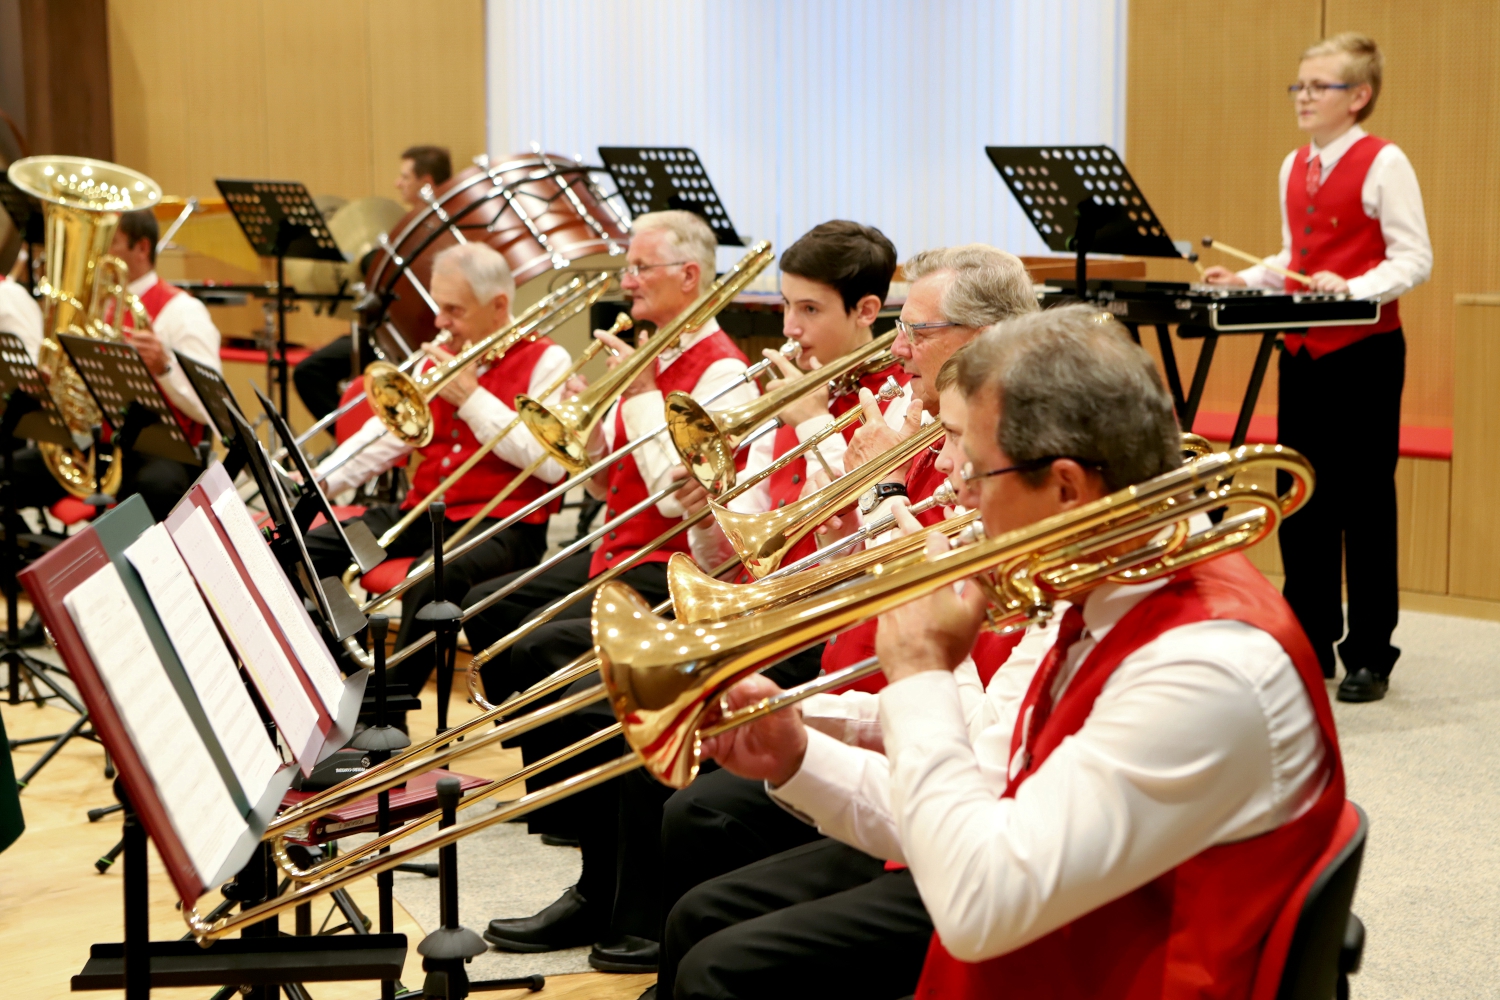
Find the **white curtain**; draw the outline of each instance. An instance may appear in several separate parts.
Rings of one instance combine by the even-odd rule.
[[[778,251],[821,220],[842,217],[878,226],[894,241],[902,258],[922,248],[980,240],[1019,253],[1047,252],[984,155],[984,146],[1105,142],[1124,153],[1126,0],[487,0],[488,130],[491,154],[525,151],[534,140],[549,150],[598,162],[597,146],[690,146],[697,151],[739,233],[773,240]]]

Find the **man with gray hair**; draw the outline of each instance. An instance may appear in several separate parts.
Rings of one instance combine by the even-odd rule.
[[[360,517],[377,537],[427,497],[437,485],[515,417],[511,404],[518,393],[537,397],[571,365],[567,350],[543,337],[511,346],[502,359],[471,365],[451,379],[430,405],[434,431],[430,443],[418,450],[422,458],[403,503],[370,507]],[[437,327],[451,334],[450,351],[427,342],[420,347],[430,358],[414,374],[441,363],[510,322],[516,285],[504,257],[486,244],[473,242],[445,249],[432,263],[431,293],[438,306]],[[545,550],[547,519],[556,506],[538,511],[459,558],[445,562],[445,600],[458,600],[473,583],[536,564]],[[449,533],[473,515],[544,452],[526,429],[518,427],[444,494]],[[360,484],[394,466],[414,450],[373,417],[323,462],[319,469],[332,469],[323,486],[330,496]],[[339,576],[346,568],[348,556],[332,526],[323,525],[308,534],[308,551],[319,574]],[[563,469],[550,458],[489,515],[493,519],[511,515],[563,477]],[[387,551],[388,560],[425,556],[431,549],[431,529],[424,518],[391,543]],[[398,645],[405,645],[419,634],[415,613],[434,597],[430,578],[405,593]],[[397,668],[396,679],[419,692],[430,668],[430,657],[416,657]]]
[[[759,915],[826,903],[838,890],[789,897],[775,881],[778,869],[832,871],[841,851],[858,850],[907,871],[885,876],[912,879],[935,929],[917,981],[889,976],[859,995],[973,998],[1037,994],[1060,997],[1200,995],[1209,982],[1218,996],[1248,996],[1259,975],[1279,975],[1279,955],[1262,956],[1272,923],[1331,842],[1345,805],[1343,773],[1318,659],[1287,603],[1242,555],[1231,553],[1147,583],[1102,583],[1075,597],[1055,627],[1029,631],[982,692],[966,691],[957,670],[979,635],[987,600],[979,586],[942,587],[882,615],[877,650],[888,683],[863,718],[880,732],[880,752],[839,741],[818,728],[817,700],[706,741],[702,751],[739,775],[765,781],[776,799],[838,841],[818,852],[774,857],[755,870],[755,901],[743,908],[748,870],[707,883],[683,899],[669,920],[663,967],[676,997],[764,995],[805,972],[734,963],[733,942]],[[978,509],[991,538],[1066,513],[1180,465],[1173,409],[1151,360],[1111,318],[1086,305],[1015,319],[986,333],[959,357],[958,383],[965,406],[961,503]],[[743,706],[770,693],[754,676],[727,692],[726,709]],[[867,959],[859,953],[807,991],[827,992],[836,972]],[[948,543],[933,535],[928,551],[938,555]],[[869,948],[870,961],[897,948]]]

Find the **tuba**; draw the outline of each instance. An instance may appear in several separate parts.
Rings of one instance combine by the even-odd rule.
[[[83,499],[99,492],[114,494],[124,469],[117,449],[102,483],[97,478],[92,434],[103,416],[56,337],[62,333],[119,341],[126,312],[137,326],[149,326],[149,317],[129,288],[124,263],[108,254],[121,213],[153,206],[162,198],[159,186],[147,176],[112,163],[73,156],[39,156],[18,160],[9,167],[8,177],[16,186],[44,203],[46,267],[38,286],[43,298],[44,336],[36,364],[75,442],[73,448],[44,441],[38,445],[47,468],[68,493]],[[104,306],[113,302],[113,315]]]

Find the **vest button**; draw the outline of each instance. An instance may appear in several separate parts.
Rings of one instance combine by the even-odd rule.
[[[451,460],[449,458],[445,458],[440,462],[442,468],[449,468]]]
[[[606,561],[611,561],[614,557],[614,553],[606,551],[603,557]]]
[[[624,464],[622,460],[621,462],[617,462],[615,469],[622,472],[624,471]]]
[[[612,541],[616,539],[617,532],[612,531],[608,533],[608,539]]]
[[[786,506],[786,500],[783,499],[778,502],[778,508]]]
[[[451,437],[456,440],[459,436],[459,431],[455,428],[451,433]]]
[[[606,516],[612,518],[616,516],[616,512],[611,508],[607,508],[606,512]]]
[[[1309,215],[1314,214],[1315,210],[1314,206],[1310,205],[1306,207],[1306,213]]]
[[[1313,230],[1311,225],[1304,226],[1304,234],[1311,234]]]
[[[462,449],[462,446],[459,444],[454,444],[451,450],[455,453],[459,453]]]
[[[1307,247],[1300,248],[1300,254],[1305,257],[1309,252]]]
[[[791,481],[794,486],[800,483],[800,474],[793,474]]]
[[[618,486],[613,484],[610,488],[610,494],[618,494]]]

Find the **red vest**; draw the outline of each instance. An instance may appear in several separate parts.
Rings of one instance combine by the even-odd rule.
[[[402,507],[409,510],[429,495],[450,472],[469,458],[482,445],[466,422],[457,416],[457,408],[439,395],[430,402],[433,425],[433,440],[420,450],[422,457]],[[491,452],[444,494],[448,519],[463,520],[473,516],[520,471]],[[545,337],[511,346],[502,359],[478,377],[478,385],[509,404],[517,395],[528,393],[534,365],[553,343]],[[552,488],[532,475],[490,514],[498,519],[511,515]],[[541,524],[560,507],[559,499],[523,518],[524,523]],[[520,427],[513,433],[526,433]]]
[[[878,619],[870,619],[832,638],[826,643],[821,661],[823,674],[828,674],[874,655]],[[931,496],[948,477],[934,466],[941,443],[925,448],[911,464],[906,479],[909,500],[914,504]],[[884,673],[876,673],[855,682],[846,689],[877,692],[886,685]],[[916,516],[923,526],[934,526],[943,520],[942,509],[936,507]]]
[[[657,360],[656,382],[663,395],[676,391],[691,393],[706,370],[717,361],[732,357],[744,363],[745,356],[725,332],[718,330],[700,340],[665,367]],[[664,532],[680,523],[680,518],[665,518],[654,505],[630,519],[607,535],[593,554],[590,566],[591,578],[628,557]],[[612,518],[646,499],[650,494],[631,454],[609,466],[607,473],[608,491],[605,517]],[[690,553],[687,531],[683,531],[645,558],[643,562],[665,562],[676,552]],[[603,419],[614,421],[614,438],[617,447],[626,443],[626,430],[620,405],[616,404],[614,412]]]
[[[773,474],[768,482],[772,510],[799,500],[806,481],[806,457],[799,458]],[[877,394],[889,377],[894,377],[903,385],[910,379],[898,365],[894,364],[880,372],[862,376],[858,381],[858,387],[870,389]],[[774,435],[773,458],[779,458],[794,449],[800,442],[794,427],[779,426]],[[793,563],[816,551],[820,544],[815,534],[810,533],[798,541],[782,560],[782,565]],[[857,390],[830,398],[830,412],[837,419],[860,404]],[[856,423],[844,428],[843,435],[847,443],[861,424]],[[886,412],[893,399],[878,402],[882,414]],[[740,583],[751,582],[746,571],[737,578]]]
[[[1170,629],[1205,620],[1241,620],[1272,635],[1292,659],[1311,700],[1323,739],[1330,777],[1311,810],[1275,830],[1243,841],[1211,847],[1147,884],[1010,953],[975,964],[952,959],[934,934],[917,992],[917,998],[1024,998],[1030,1000],[1073,998],[1247,998],[1260,966],[1262,976],[1279,978],[1284,956],[1262,956],[1263,944],[1282,907],[1328,845],[1345,802],[1345,786],[1335,729],[1317,657],[1285,601],[1242,555],[1233,554],[1184,570],[1128,612],[1090,653],[1036,735],[1031,764],[1010,781],[1003,797],[1010,797],[1059,744],[1082,728],[1106,682],[1125,657]],[[1041,674],[1039,670],[1017,719],[1038,699]]]
[[[161,312],[172,299],[183,293],[181,289],[158,278],[157,282],[138,297],[154,324]],[[163,392],[163,397],[189,443],[196,448],[202,439],[205,429],[204,425],[193,420],[187,416]],[[125,326],[127,330],[133,326],[127,316]]]
[[[1317,162],[1306,162],[1311,148],[1305,145],[1295,154],[1285,193],[1287,221],[1291,234],[1291,268],[1306,276],[1327,270],[1347,279],[1361,276],[1386,260],[1386,246],[1379,219],[1370,219],[1364,211],[1361,194],[1371,163],[1387,141],[1366,135],[1355,142],[1326,175],[1315,195],[1309,198],[1306,191],[1308,169],[1322,169]],[[1312,328],[1305,334],[1286,335],[1286,346],[1295,354],[1305,345],[1314,359],[1378,333],[1393,331],[1401,326],[1397,300],[1383,304],[1377,321],[1368,325]],[[1305,286],[1289,278],[1284,281],[1287,292],[1305,291]]]

